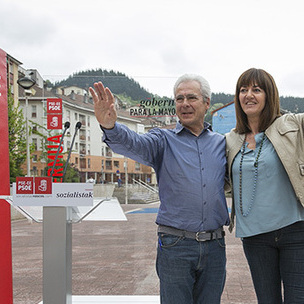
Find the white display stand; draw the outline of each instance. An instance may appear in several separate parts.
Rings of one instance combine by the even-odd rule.
[[[18,193],[18,186],[13,182],[13,206],[56,206],[61,206],[65,207],[72,206],[93,206],[93,184],[87,183],[50,183],[50,193],[45,193],[40,190],[38,194],[34,193],[34,189],[31,194],[25,193]],[[33,181],[33,185],[29,185],[30,188],[34,187],[35,183]],[[46,182],[46,178],[41,180]],[[44,191],[48,190],[45,186]]]
[[[15,192],[13,196],[0,196],[1,199],[4,199],[16,208],[28,218],[37,222],[43,222],[43,304],[65,304],[84,303],[86,302],[76,302],[80,299],[72,297],[72,223],[79,223],[88,217],[91,220],[101,220],[99,215],[102,213],[103,218],[109,220],[127,220],[122,210],[118,201],[109,197],[92,199],[91,203],[85,202],[83,206],[78,206],[79,200],[73,202],[73,198],[70,198],[69,206],[56,206],[56,200],[52,201],[55,206],[46,206],[47,203],[40,198],[41,207],[34,198],[35,206],[30,206],[27,200],[23,206],[18,206],[13,202],[13,198],[17,196]],[[71,185],[61,183],[61,190],[71,189]],[[109,210],[106,212],[97,212],[98,207],[104,210]],[[85,187],[93,189],[92,184]],[[103,202],[107,205],[102,206]],[[85,298],[80,298],[81,301]]]

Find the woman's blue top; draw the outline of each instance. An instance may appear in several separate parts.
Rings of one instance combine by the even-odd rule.
[[[242,197],[243,213],[240,209],[240,168],[241,152],[238,153],[232,165],[232,172],[236,220],[236,237],[247,237],[276,230],[285,227],[298,221],[304,220],[304,209],[301,204],[297,201],[295,194],[286,172],[273,146],[266,136],[258,162],[258,173],[256,179],[256,187],[255,191],[253,190],[255,177],[254,164],[262,139],[264,133],[260,133],[255,136],[256,146],[254,150],[248,148],[246,143],[242,167]]]

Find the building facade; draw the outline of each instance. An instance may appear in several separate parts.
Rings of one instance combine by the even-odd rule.
[[[146,182],[155,182],[154,172],[151,168],[115,153],[102,141],[102,132],[94,115],[94,110],[92,101],[88,94],[85,90],[75,87],[61,88],[55,92],[37,84],[31,89],[32,93],[28,98],[28,106],[27,117],[31,130],[29,138],[29,142],[34,148],[34,152],[31,153],[30,166],[31,176],[45,176],[48,168],[49,170],[48,162],[45,156],[45,148],[48,144],[45,139],[56,135],[62,134],[62,130],[56,131],[57,130],[47,131],[47,122],[46,103],[48,98],[61,98],[63,106],[63,124],[70,121],[70,127],[67,131],[63,140],[63,158],[66,159],[74,137],[76,123],[81,121],[81,127],[76,134],[70,158],[70,164],[79,171],[80,181],[84,182],[91,177],[98,183],[116,183],[120,177],[123,183],[128,175],[128,183],[132,183],[134,179],[140,179]],[[126,125],[131,129],[138,133],[146,132],[142,120],[130,116],[126,110],[118,110],[118,121]],[[25,109],[25,99],[23,89],[19,87],[19,103],[21,108]]]
[[[214,132],[217,132],[224,135],[224,134],[229,132],[235,127],[236,123],[235,109],[234,102],[231,102],[215,110],[211,113],[212,115],[212,128]]]

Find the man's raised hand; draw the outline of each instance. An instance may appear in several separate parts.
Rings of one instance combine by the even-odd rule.
[[[112,93],[109,88],[105,88],[101,82],[96,82],[98,83],[94,83],[94,89],[90,86],[89,90],[92,96],[94,103],[94,109],[96,118],[99,123],[103,128],[108,129],[113,128],[117,119],[117,113],[115,107],[115,99]]]

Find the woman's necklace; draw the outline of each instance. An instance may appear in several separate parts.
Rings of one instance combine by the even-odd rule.
[[[258,174],[258,162],[266,136],[264,132],[260,145],[254,164],[254,174],[253,185],[253,189],[251,197],[251,200],[247,211],[244,213],[243,207],[242,194],[242,174],[243,160],[245,151],[246,143],[246,137],[245,137],[243,145],[242,144],[239,172],[240,179],[239,186],[239,190],[240,208],[241,214],[245,217],[247,217],[251,210],[254,201],[256,190]]]

